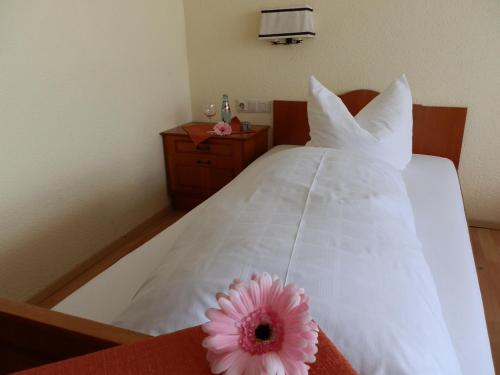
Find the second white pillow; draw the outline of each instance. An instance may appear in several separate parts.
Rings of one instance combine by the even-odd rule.
[[[408,82],[404,74],[380,94],[369,103],[354,117],[350,113],[340,98],[330,91],[311,75],[310,82],[310,90],[308,104],[308,115],[311,140],[306,144],[310,146],[343,149],[361,152],[375,158],[386,161],[398,169],[403,170],[412,158],[412,97]]]

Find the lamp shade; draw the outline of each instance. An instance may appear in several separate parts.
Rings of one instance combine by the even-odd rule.
[[[316,35],[314,29],[313,8],[309,6],[289,6],[291,7],[272,8],[261,10],[261,24],[259,36],[260,39],[266,39],[275,40],[291,38],[295,39],[310,38],[314,37]]]

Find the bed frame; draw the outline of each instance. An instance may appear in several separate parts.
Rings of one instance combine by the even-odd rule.
[[[0,299],[0,374],[10,373],[86,354],[120,345],[131,344],[151,337],[143,334],[69,315],[53,311],[33,305]]]
[[[413,153],[444,157],[452,160],[458,170],[467,111],[467,108],[426,106],[413,104]],[[274,145],[286,144],[291,145],[304,145],[310,139],[307,112],[307,101],[282,101],[276,100],[273,106],[273,133]],[[379,93],[371,90],[354,90],[339,96],[354,116]]]
[[[115,346],[145,340],[148,336],[80,318],[63,314],[33,305],[9,301],[0,299],[0,373],[23,369]],[[413,152],[450,158],[458,169],[467,109],[452,107],[434,107],[413,105],[414,124],[413,145]],[[307,103],[302,101],[274,101],[274,145],[286,144],[303,145],[309,140],[309,129],[307,117]],[[379,93],[368,90],[358,90],[340,96],[353,115],[357,114],[364,106]],[[49,300],[52,306],[75,290],[62,287],[64,294],[56,293],[56,298]],[[125,245],[126,254],[134,249],[130,246]],[[95,274],[91,272],[86,280],[89,281]],[[101,272],[112,264],[106,264],[105,269],[97,267]],[[135,248],[141,245],[143,241],[135,244]],[[79,280],[80,286],[85,282]]]

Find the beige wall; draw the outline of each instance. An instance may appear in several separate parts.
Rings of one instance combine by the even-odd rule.
[[[316,39],[297,46],[273,46],[257,39],[260,19],[259,9],[276,5],[305,4],[301,1],[259,0],[185,0],[193,117],[200,119],[202,102],[210,100],[219,103],[221,94],[226,92],[231,98],[306,99],[308,75],[313,74],[338,93],[357,88],[382,89],[403,72],[407,73],[413,92],[415,101],[424,104],[468,106],[469,111],[460,170],[461,181],[468,215],[470,219],[500,222],[500,2],[496,0],[427,0],[423,1],[397,0],[313,0],[306,2],[314,7],[318,34]],[[260,122],[270,122],[270,115],[240,116]]]
[[[305,3],[297,0],[194,0],[148,1],[1,0],[0,11],[0,296],[20,300],[29,298],[95,252],[167,205],[159,132],[178,123],[201,117],[201,104],[209,100],[219,104],[222,92],[233,98],[306,99],[308,75],[314,74],[338,93],[357,88],[381,89],[402,72],[408,75],[417,103],[469,106],[469,112],[460,173],[469,218],[500,223],[500,68],[500,3],[496,0],[386,1],[312,0],[319,36],[296,47],[273,46],[256,38],[260,17],[259,10],[267,6]],[[270,124],[271,115],[241,115],[245,119]],[[186,19],[189,72],[187,63],[184,12]]]
[[[0,8],[0,297],[26,299],[90,256],[95,252],[166,206],[165,182],[159,132],[177,123],[190,120],[191,116],[183,4],[181,0],[161,1],[106,0],[94,1],[66,0],[1,0]]]

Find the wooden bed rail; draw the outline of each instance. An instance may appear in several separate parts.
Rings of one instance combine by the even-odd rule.
[[[123,344],[130,344],[151,337],[146,335],[131,331],[49,310],[32,305],[0,299],[0,374],[13,372],[89,353]]]

